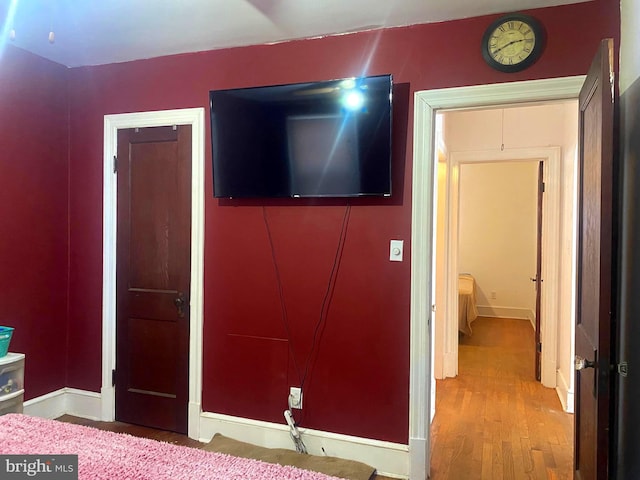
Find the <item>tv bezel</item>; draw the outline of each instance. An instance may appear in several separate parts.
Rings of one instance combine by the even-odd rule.
[[[254,199],[321,198],[333,199],[346,198],[391,198],[393,191],[392,158],[393,154],[393,74],[379,74],[354,77],[349,77],[327,80],[274,84],[209,90],[210,139],[212,148],[211,155],[213,190],[214,198],[223,199]],[[389,118],[387,170],[388,188],[383,191],[367,192],[361,191],[353,193],[325,194],[321,193],[315,194],[298,194],[294,193],[278,195],[248,194],[235,195],[219,194],[216,188],[216,173],[220,164],[216,161],[214,149],[215,139],[213,96],[217,93],[226,92],[271,89],[275,89],[284,87],[301,88],[307,87],[322,88],[337,83],[352,80],[356,81],[377,78],[382,77],[388,78],[388,100],[386,110]]]

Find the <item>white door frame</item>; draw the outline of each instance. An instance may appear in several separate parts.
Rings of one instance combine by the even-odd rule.
[[[453,88],[414,92],[414,138],[412,194],[411,273],[409,427],[410,476],[411,480],[422,480],[427,478],[429,470],[430,442],[431,381],[432,373],[432,287],[435,280],[435,273],[432,267],[432,254],[434,246],[434,178],[437,165],[434,139],[435,129],[435,111],[442,109],[481,107],[509,104],[577,98],[585,76],[570,77]]]
[[[191,192],[191,266],[189,362],[189,392],[188,433],[191,438],[199,439],[199,421],[201,410],[202,372],[203,281],[204,229],[204,154],[205,136],[204,107],[196,108],[108,115],[104,115],[103,230],[103,295],[102,318],[102,354],[101,421],[111,421],[115,420],[115,389],[112,384],[112,372],[116,364],[116,254],[117,202],[117,176],[114,172],[114,158],[117,154],[117,133],[119,129],[180,125],[192,125]]]
[[[559,259],[561,254],[561,216],[560,207],[561,173],[561,146],[531,148],[511,148],[477,151],[451,152],[447,160],[448,219],[446,227],[444,252],[446,273],[444,316],[445,320],[443,363],[445,377],[455,377],[458,373],[458,283],[459,207],[459,169],[461,164],[473,164],[495,162],[510,162],[543,161],[545,165],[543,173],[545,185],[542,220],[542,270],[541,277],[545,280],[541,285],[541,340],[543,347],[541,362],[541,382],[545,387],[556,388],[557,342],[558,318],[560,310],[560,298],[558,294],[560,281]]]

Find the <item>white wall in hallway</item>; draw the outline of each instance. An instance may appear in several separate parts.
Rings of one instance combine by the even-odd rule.
[[[500,162],[496,163],[468,164],[460,166],[459,238],[459,273],[471,273],[477,281],[477,302],[479,306],[500,307],[523,312],[521,318],[529,318],[527,314],[535,312],[535,285],[529,278],[535,276],[536,266],[536,249],[537,180],[538,162]]]
[[[640,77],[640,0],[620,0],[621,12],[621,33],[620,56],[620,94],[624,93],[631,84]]]

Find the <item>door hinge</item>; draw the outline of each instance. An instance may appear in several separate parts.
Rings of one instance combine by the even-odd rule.
[[[546,193],[545,192],[546,185],[545,182],[542,182],[541,189],[542,189],[542,193]]]
[[[542,343],[540,342],[538,342],[536,346],[537,352],[540,353],[542,352]]]
[[[117,156],[113,156],[113,173],[117,173],[118,161]]]
[[[115,386],[116,384],[116,370],[114,369],[112,369],[112,386]]]
[[[610,67],[609,78],[611,93],[611,99],[613,105],[615,102],[615,74],[612,67],[611,69]],[[611,66],[614,63],[610,60]]]
[[[628,375],[628,364],[626,361],[619,363],[617,366],[617,372],[620,376],[625,377],[629,376]]]

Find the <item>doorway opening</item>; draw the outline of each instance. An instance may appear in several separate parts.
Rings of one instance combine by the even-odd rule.
[[[414,151],[412,181],[411,298],[409,420],[409,470],[411,478],[426,478],[430,468],[430,439],[431,415],[435,407],[435,379],[432,373],[434,361],[433,336],[433,314],[435,307],[435,267],[432,263],[434,246],[435,218],[433,185],[436,172],[435,150],[435,119],[437,111],[451,109],[478,108],[529,102],[542,102],[578,98],[586,76],[570,77],[442,89],[416,92],[414,104]]]
[[[536,277],[535,265],[525,266],[518,255],[535,250],[535,213],[530,213],[530,220],[524,219],[516,208],[523,209],[527,201],[521,198],[527,190],[514,188],[511,184],[523,176],[502,175],[503,165],[514,162],[542,162],[544,166],[544,183],[541,256],[542,260],[542,382],[546,387],[562,389],[561,398],[567,409],[572,403],[569,365],[571,358],[572,327],[574,292],[575,237],[577,128],[577,101],[570,100],[540,104],[467,110],[439,111],[436,116],[437,179],[433,190],[438,192],[435,223],[435,263],[436,306],[433,371],[436,378],[454,377],[457,373],[457,349],[459,308],[458,273],[480,274],[478,281],[480,315],[535,319],[534,306],[522,298],[534,291],[530,279]],[[482,188],[497,211],[475,210],[472,229],[462,233],[460,199],[468,197],[467,191]],[[497,227],[507,214],[520,237],[530,230],[529,245],[514,251],[513,242],[498,238]],[[476,173],[468,176],[467,188],[462,188],[461,169],[476,169]],[[491,164],[494,171],[483,178],[477,166]],[[530,212],[536,203],[532,179],[529,186]],[[487,259],[487,254],[493,255],[495,264],[492,270],[480,261]],[[481,247],[472,241],[478,234],[485,245],[485,252],[477,252]],[[500,196],[500,182],[513,191]],[[503,242],[503,249],[493,248],[497,241]],[[506,270],[511,270],[511,277],[498,274]],[[533,178],[536,174],[532,168],[528,175]]]
[[[189,353],[188,434],[190,438],[200,438],[202,375],[203,276],[204,232],[204,108],[186,109],[104,115],[103,210],[103,266],[102,357],[101,421],[113,421],[115,417],[115,389],[111,378],[116,365],[116,274],[117,176],[114,172],[114,158],[117,154],[118,131],[123,129],[181,125],[191,125],[192,134],[191,145],[192,156],[191,161],[191,255]]]
[[[454,467],[442,458],[443,444],[451,445],[451,431],[465,432],[463,444],[482,465],[483,472],[487,467],[486,448],[495,456],[497,447],[505,463],[502,467],[524,472],[532,470],[534,462],[527,463],[527,455],[540,451],[555,459],[553,468],[570,472],[573,445],[570,416],[562,413],[573,411],[573,330],[575,287],[575,233],[577,142],[577,101],[570,100],[474,109],[438,111],[436,117],[437,172],[433,190],[437,192],[434,226],[435,313],[433,335],[434,359],[432,384],[438,394],[432,405],[433,430],[432,466],[435,474],[444,468],[473,469],[457,460]],[[532,428],[527,422],[533,418],[524,405],[550,408],[558,419],[550,436],[563,439],[553,456],[551,444],[541,439],[535,448],[528,444]],[[539,164],[543,165],[544,200],[538,205]],[[541,385],[535,385],[536,351],[541,351]],[[486,442],[497,427],[501,432],[502,443]],[[541,244],[538,248],[538,208],[541,208]],[[542,417],[534,419],[538,426],[553,422]],[[540,316],[536,315],[536,294],[540,294]],[[537,273],[536,260],[540,252],[541,274]],[[469,278],[475,287],[470,296],[467,287]],[[541,324],[536,341],[536,318]],[[472,300],[474,310],[467,308]]]

